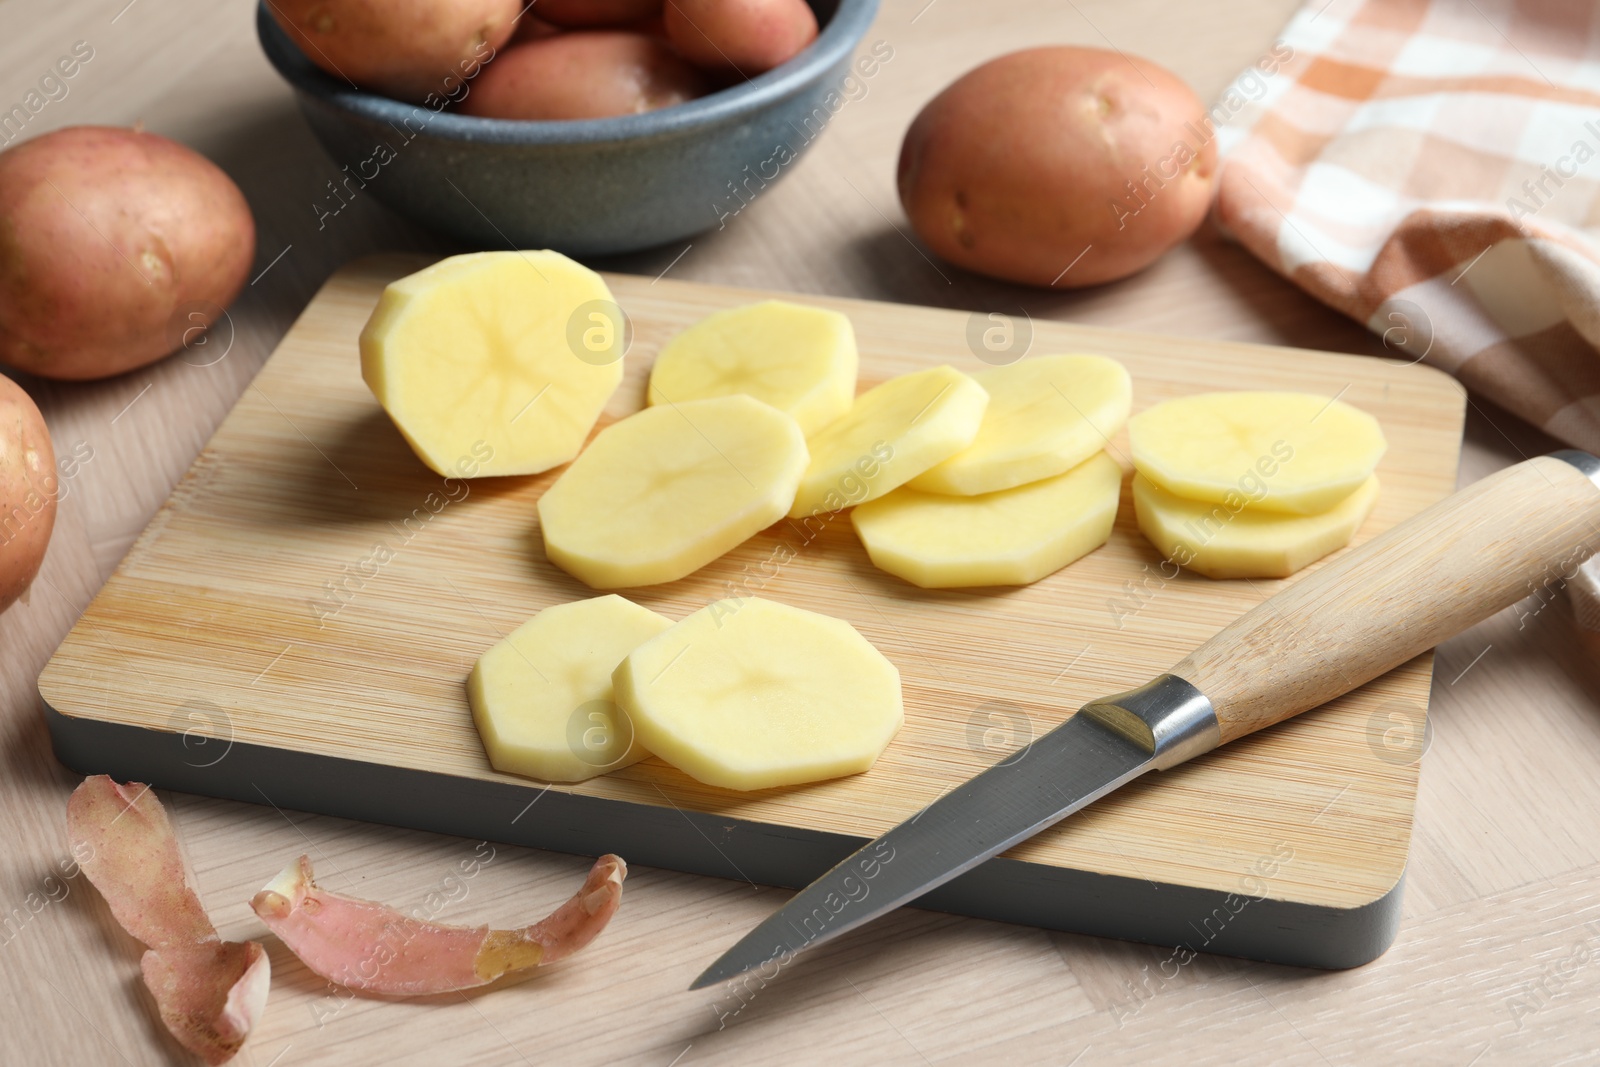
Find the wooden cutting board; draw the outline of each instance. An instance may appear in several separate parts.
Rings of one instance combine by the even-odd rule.
[[[676,619],[739,587],[848,620],[894,662],[903,676],[907,725],[869,773],[809,786],[741,794],[703,786],[656,759],[574,786],[547,786],[490,770],[471,721],[462,683],[477,655],[540,608],[594,594],[543,558],[534,504],[556,475],[445,484],[415,459],[358,377],[357,335],[385,283],[422,263],[395,256],[355,263],[332,278],[312,302],[48,665],[39,682],[58,757],[70,767],[210,795],[586,854],[615,850],[633,862],[773,884],[798,885],[1093,698],[1144,683],[1284,583],[1212,580],[1171,571],[1136,529],[1127,495],[1108,545],[1027,589],[924,592],[874,569],[842,519],[807,544],[782,522],[690,578],[626,595]],[[1129,787],[924,898],[927,907],[1181,947],[1306,965],[1345,968],[1375,958],[1395,936],[1433,661],[1427,654],[1317,711]],[[1134,411],[1175,396],[1221,388],[1299,389],[1342,398],[1378,417],[1391,445],[1378,471],[1384,493],[1357,540],[1369,538],[1453,490],[1465,401],[1452,379],[1424,367],[1300,350],[1170,338],[1034,320],[1031,352],[1095,351],[1122,359],[1134,377]],[[981,370],[970,339],[993,323],[960,312],[807,296],[851,315],[861,350],[861,387],[938,362]],[[711,311],[775,294],[614,275],[607,279],[635,326],[625,379],[600,425],[638,409],[653,356],[667,338]],[[760,566],[783,544],[797,557],[774,574]],[[1110,447],[1127,469],[1125,432]]]

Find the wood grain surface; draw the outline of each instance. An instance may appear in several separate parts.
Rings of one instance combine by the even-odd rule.
[[[1359,970],[1330,975],[906,910],[801,960],[743,1006],[683,991],[701,967],[784,900],[782,891],[643,868],[632,873],[621,916],[592,952],[510,989],[422,1005],[338,998],[273,946],[275,981],[266,1019],[239,1062],[249,1067],[399,1063],[695,1065],[713,1063],[1184,1063],[1200,1065],[1580,1064],[1592,1061],[1600,974],[1600,836],[1600,657],[1576,633],[1562,597],[1526,600],[1438,650],[1429,730],[1400,721],[1380,739],[1396,760],[1422,765],[1401,936],[1384,958]],[[82,880],[62,880],[65,798],[76,780],[52,759],[35,689],[38,672],[322,282],[340,265],[371,251],[455,249],[363,198],[317,225],[332,167],[259,52],[245,0],[0,0],[0,105],[20,101],[75,40],[91,41],[96,58],[29,122],[29,134],[74,123],[145,123],[214,157],[246,190],[261,231],[254,281],[233,308],[225,357],[190,355],[105,383],[23,382],[45,410],[59,450],[93,453],[69,486],[46,565],[29,601],[0,615],[0,805],[8,828],[0,854],[0,903],[11,920],[0,932],[0,1059],[34,1066],[189,1063],[156,1024],[138,978],[138,951]],[[1049,40],[1118,47],[1168,65],[1209,100],[1266,50],[1297,4],[1291,0],[1175,4],[1144,0],[887,0],[867,40],[888,42],[895,56],[792,171],[714,235],[603,265],[644,275],[986,311],[1025,308],[1033,318],[1384,356],[1380,341],[1276,277],[1210,226],[1139,277],[1086,292],[1018,290],[929,263],[909,241],[892,182],[900,135],[918,108],[954,75],[988,57]],[[484,866],[476,842],[167,793],[201,896],[228,938],[260,932],[246,901],[281,859],[309,851],[329,886],[410,907],[442,892],[449,921],[506,923],[542,914],[582,879],[581,859],[503,848]],[[1477,396],[1468,407],[1463,482],[1556,446]],[[1499,6],[1478,4],[1492,24],[1515,33]]]
[[[316,297],[44,671],[39,689],[51,707],[69,716],[187,735],[196,761],[225,773],[226,745],[239,742],[527,786],[530,802],[543,787],[490,769],[471,719],[463,681],[476,657],[540,609],[597,594],[546,560],[534,518],[537,499],[559,475],[448,483],[419,463],[361,380],[357,339],[385,284],[427,261],[387,256],[341,270]],[[779,522],[686,579],[624,594],[674,620],[740,590],[849,621],[900,669],[908,722],[870,772],[802,787],[739,792],[702,785],[657,758],[560,790],[640,805],[713,813],[774,826],[876,836],[1061,721],[1088,700],[1143,684],[1286,581],[1219,581],[1164,569],[1160,554],[1137,532],[1127,492],[1109,544],[1027,588],[924,591],[874,569],[843,515],[828,523]],[[1417,764],[1393,760],[1372,735],[1425,716],[1431,658],[1421,646],[1401,669],[1288,727],[1139,783],[1008,853],[1029,862],[1226,892],[1241,888],[1261,855],[1293,853],[1262,897],[1342,908],[1361,907],[1389,893],[1405,869]],[[1041,321],[1032,327],[1035,353],[1093,351],[1120,359],[1134,379],[1134,411],[1227,381],[1240,387],[1333,395],[1377,418],[1390,444],[1377,472],[1384,490],[1357,544],[1432,504],[1453,489],[1463,404],[1445,374],[1395,362],[1224,342],[1202,342]],[[968,314],[884,303],[813,298],[850,316],[860,353],[860,389],[939,363],[974,371],[986,366],[970,348]],[[595,431],[641,408],[654,355],[677,333],[710,313],[780,294],[613,274],[606,280],[634,327],[623,380]],[[1131,476],[1125,429],[1107,444]],[[288,784],[264,779],[256,785],[269,798]],[[595,855],[618,847],[597,835],[588,846]]]

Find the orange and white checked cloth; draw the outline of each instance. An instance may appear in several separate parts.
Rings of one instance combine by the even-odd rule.
[[[1329,305],[1365,323],[1402,359],[1422,359],[1456,375],[1471,389],[1577,447],[1600,452],[1600,5],[1588,0],[1313,0],[1287,25],[1275,50],[1237,80],[1213,110],[1223,159],[1216,213],[1224,228],[1267,263]]]

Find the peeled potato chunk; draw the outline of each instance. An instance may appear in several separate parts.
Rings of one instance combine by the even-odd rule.
[[[473,717],[491,765],[499,771],[555,782],[575,782],[638,762],[649,754],[635,742],[631,725],[615,704],[611,676],[617,665],[634,648],[673,625],[669,619],[614,594],[546,608],[485,652],[468,676],[467,689]]]
[[[891,379],[856,398],[849,411],[810,439],[811,459],[789,514],[797,518],[834,512],[884,495],[970,445],[978,433],[989,397],[975,381],[950,367],[941,366]]]
[[[630,653],[613,675],[617,701],[631,718],[642,744],[702,783],[731,789],[750,790],[815,781],[867,770],[903,724],[900,677],[896,668],[847,622],[775,602],[751,597],[718,601],[690,615]]]
[[[1122,469],[1103,451],[1064,474],[993,493],[966,497],[926,493],[906,487],[855,509],[850,518],[874,566],[925,589],[1028,584],[1049,575],[1105,543],[1111,533],[1118,507]]]
[[[648,585],[674,581],[702,567],[785,515],[807,463],[806,443],[795,420],[762,402],[742,394],[647,408],[606,428],[539,499],[538,510],[547,556],[551,561],[597,590]]]
[[[1184,397],[1158,404],[1128,421],[1133,464],[1141,475],[1177,496],[1253,510],[1308,515],[1325,512],[1357,490],[1371,476],[1387,445],[1376,418],[1334,398],[1295,392],[1217,392]]]
[[[1214,579],[1286,577],[1324,556],[1348,544],[1372,510],[1379,493],[1378,478],[1371,476],[1330,510],[1315,515],[1293,515],[1243,509],[1231,510],[1227,505],[1193,501],[1176,496],[1139,474],[1131,484],[1137,519],[1142,533],[1171,561]]]
[[[652,369],[647,401],[653,405],[735,394],[751,395],[794,417],[808,437],[848,411],[855,395],[858,355],[850,319],[837,311],[772,300],[716,312],[676,336],[660,353]]]
[[[600,275],[553,251],[475,253],[452,257],[388,285],[360,337],[362,376],[419,458],[436,473],[460,477],[534,474],[573,459],[623,376],[623,330],[619,311]]]
[[[1064,473],[1100,451],[1127,420],[1132,394],[1129,372],[1117,361],[1094,355],[1056,355],[1039,357],[981,371],[971,375],[991,398],[977,436],[970,446],[907,482],[909,488],[931,493],[974,495],[995,492]]]

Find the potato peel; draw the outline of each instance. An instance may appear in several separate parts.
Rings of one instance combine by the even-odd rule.
[[[233,1058],[264,1011],[270,982],[270,962],[259,942],[222,942],[195,892],[165,811],[149,786],[138,783],[119,784],[104,775],[87,778],[68,799],[67,825],[69,841],[84,873],[106,901],[119,926],[147,946],[140,968],[165,1025],[178,1042],[213,1066]]]
[[[155,997],[164,1024],[183,1046],[215,1065],[228,1061],[238,1052],[265,1007],[271,975],[269,958],[260,942],[229,942],[216,939],[193,946],[168,946],[145,952],[140,964],[145,983]]]
[[[507,974],[553,962],[584,948],[607,924],[619,906],[626,865],[620,857],[605,854],[594,863],[581,889],[547,918],[518,930],[491,930],[488,926],[462,927],[416,919],[386,905],[339,894],[315,885],[310,859],[303,855],[254,896],[250,904],[260,918],[313,973],[348,988],[380,995],[413,996],[451,992],[486,985]]]

